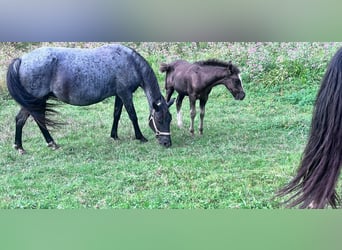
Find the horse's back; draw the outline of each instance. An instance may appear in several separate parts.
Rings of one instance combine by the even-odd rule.
[[[181,70],[185,70],[189,68],[192,64],[185,60],[177,60],[170,63],[170,65],[173,69],[174,70],[180,71]]]
[[[44,96],[52,92],[57,98],[65,102],[75,105],[87,105],[98,102],[110,96],[116,95],[117,84],[134,84],[130,88],[134,90],[138,87],[138,77],[131,64],[133,55],[136,53],[131,49],[121,45],[107,45],[92,49],[65,48],[59,47],[44,47],[36,49],[22,57],[22,65],[20,69],[21,82],[30,93],[38,97]]]
[[[169,65],[171,69],[168,73],[167,71],[166,80],[167,78],[166,85],[166,89],[170,88],[171,87],[178,91],[180,93],[186,95],[188,94],[188,88],[191,87],[191,80],[193,77],[194,71],[193,69],[194,65],[184,60],[177,60],[173,62],[169,64]]]
[[[199,67],[199,66],[184,60],[177,60],[169,64],[172,69],[170,72],[171,73],[172,73],[174,77],[179,78],[184,78],[188,76],[190,76],[194,73],[196,73],[196,72]]]

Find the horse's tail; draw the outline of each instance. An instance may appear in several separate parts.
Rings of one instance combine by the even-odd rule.
[[[163,73],[166,72],[165,83],[165,89],[171,88],[169,87],[170,83],[171,82],[167,81],[168,75],[170,72],[174,70],[174,64],[172,63],[169,64],[165,63],[161,63],[160,66],[159,70]]]
[[[35,97],[28,92],[21,83],[19,75],[19,71],[21,64],[21,59],[16,57],[10,64],[8,68],[7,75],[7,87],[10,94],[16,102],[29,112],[37,123],[38,123],[44,127],[47,125],[51,126],[55,126],[60,124],[46,117],[47,113],[55,112],[51,107],[54,105],[47,102],[48,97],[40,98]]]
[[[324,208],[328,203],[335,209],[340,201],[340,199],[335,190],[336,185],[340,172],[342,161],[342,47],[333,57],[322,80],[321,86],[317,96],[313,112],[311,127],[307,144],[302,156],[301,162],[296,175],[289,184],[279,191],[277,195],[281,196],[295,192],[288,201],[290,207],[300,205],[300,208]]]
[[[171,64],[161,63],[160,66],[159,70],[161,70],[159,71],[163,73],[165,72],[167,73],[171,71],[172,69],[172,68]]]

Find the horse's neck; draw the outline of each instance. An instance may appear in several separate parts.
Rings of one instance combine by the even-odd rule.
[[[145,84],[142,87],[144,91],[148,101],[150,109],[151,111],[153,108],[153,103],[158,101],[162,99],[161,96],[161,94],[159,86],[155,83],[152,83],[150,82]]]
[[[216,70],[210,73],[210,78],[209,76],[206,82],[207,82],[206,89],[211,89],[216,86],[222,84],[222,79],[227,76],[227,70],[225,68],[219,67]]]

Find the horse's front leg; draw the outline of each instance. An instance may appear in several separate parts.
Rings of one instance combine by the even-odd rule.
[[[16,116],[15,120],[16,122],[15,137],[15,141],[13,146],[17,151],[18,149],[19,154],[25,154],[26,152],[23,147],[22,144],[22,130],[30,114],[29,113],[26,109],[23,108],[22,107]]]
[[[194,135],[194,121],[196,114],[196,98],[189,96],[190,106],[190,129],[189,129],[191,134]]]
[[[205,107],[208,97],[205,98],[201,99],[200,100],[200,119],[199,128],[199,132],[202,136],[203,132],[203,122],[205,114]]]
[[[119,138],[117,133],[118,125],[119,120],[121,115],[123,104],[122,100],[118,97],[115,97],[114,117],[113,124],[111,132],[111,136],[114,140],[118,140]]]
[[[132,97],[132,93],[131,93],[124,95],[120,96],[120,97],[132,123],[134,128],[135,134],[136,139],[140,140],[141,142],[145,142],[149,141],[142,135],[142,133],[138,124],[138,121],[135,109],[133,103]]]

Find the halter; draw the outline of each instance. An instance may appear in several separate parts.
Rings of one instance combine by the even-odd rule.
[[[153,121],[152,122],[155,132],[156,136],[162,135],[169,136],[171,135],[171,132],[163,132],[159,131],[159,130],[156,125],[154,117],[155,110],[153,108],[152,114],[150,116],[149,121]]]

